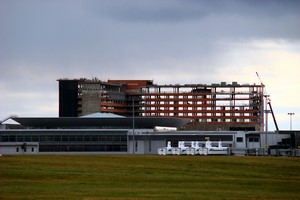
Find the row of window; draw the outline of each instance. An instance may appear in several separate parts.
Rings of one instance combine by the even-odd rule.
[[[249,137],[248,140],[250,142],[259,142],[259,137]],[[243,137],[237,137],[236,140],[238,142],[243,142]]]
[[[39,147],[39,151],[42,152],[127,152],[127,145],[40,145]]]
[[[0,138],[0,142],[123,142],[127,141],[127,135],[1,135]]]

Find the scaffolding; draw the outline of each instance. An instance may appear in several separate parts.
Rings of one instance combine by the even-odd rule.
[[[157,116],[189,118],[194,122],[214,123],[249,124],[253,125],[262,123],[263,117],[263,87],[260,85],[253,85],[245,84],[241,85],[233,81],[231,85],[221,81],[221,84],[213,84],[209,85],[197,84],[173,85],[152,85],[142,88],[143,94],[141,105],[143,111],[143,116],[148,117]]]

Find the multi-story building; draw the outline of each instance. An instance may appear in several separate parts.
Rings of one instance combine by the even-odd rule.
[[[90,80],[86,79],[75,79],[71,80],[65,79],[59,79],[59,117],[76,117],[97,112],[112,113],[125,116],[154,117],[163,117],[188,118],[192,121],[186,125],[184,129],[203,130],[229,130],[262,131],[264,126],[264,86],[253,84],[239,84],[235,82],[228,84],[225,82],[209,84],[174,84],[162,85],[154,84],[152,80],[115,80],[101,81],[97,79]]]

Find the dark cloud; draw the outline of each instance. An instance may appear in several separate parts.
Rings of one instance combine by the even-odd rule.
[[[13,1],[12,5],[2,6],[2,14],[0,21],[1,27],[1,59],[14,58],[37,60],[53,62],[53,60],[64,61],[87,62],[91,60],[100,61],[107,58],[108,60],[125,57],[129,58],[137,52],[145,51],[145,55],[149,54],[158,59],[157,55],[162,54],[156,49],[160,49],[165,55],[169,53],[171,57],[185,56],[197,51],[204,52],[208,48],[215,50],[217,40],[226,39],[234,40],[239,39],[268,39],[299,40],[300,34],[300,24],[298,11],[300,7],[298,1],[216,1],[143,1],[49,1],[45,2],[35,1]]]
[[[226,37],[232,39],[238,37],[247,39],[252,38],[275,38],[291,40],[299,40],[300,24],[299,17],[300,1],[293,0],[281,1],[273,0],[269,1],[249,0],[244,1],[234,0],[223,0],[213,1],[209,0],[199,1],[178,1],[127,1],[123,3],[111,4],[113,3],[99,4],[93,4],[92,9],[98,16],[110,19],[116,22],[110,21],[112,23],[123,23],[129,25],[132,23],[137,27],[141,24],[149,26],[159,26],[162,24],[168,28],[173,25],[180,28],[179,32],[184,31],[188,33],[194,31],[202,32],[201,38],[209,39],[222,38]]]
[[[207,11],[201,5],[193,3],[193,1],[147,1],[144,0],[140,1],[127,1],[122,3],[116,4],[110,4],[104,8],[99,4],[94,8],[96,12],[106,15],[114,19],[121,21],[135,22],[142,23],[158,23],[179,22],[183,22],[189,20],[193,20],[200,19],[206,15]]]
[[[271,18],[286,15],[293,15],[298,14],[300,2],[296,0],[285,0],[287,1],[277,0],[264,1],[258,0],[200,0],[202,1],[194,0],[170,0],[160,1],[138,0],[129,1],[110,1],[103,1],[101,3],[93,1],[90,5],[90,9],[102,17],[106,16],[110,18],[122,21],[141,22],[145,23],[150,22],[162,23],[171,22],[184,22],[187,20],[200,20],[210,15],[224,15],[249,16],[250,18],[269,17]]]

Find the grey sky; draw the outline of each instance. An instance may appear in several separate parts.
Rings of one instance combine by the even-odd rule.
[[[287,57],[279,56],[283,60],[287,58],[293,60],[293,66],[297,65],[300,52],[299,46],[300,40],[300,1],[294,0],[270,0],[266,1],[256,0],[181,0],[127,0],[123,1],[111,0],[107,1],[87,0],[0,0],[0,66],[1,70],[0,79],[0,119],[12,113],[23,115],[57,116],[58,109],[57,104],[58,95],[56,79],[61,78],[97,77],[103,80],[110,79],[153,79],[157,83],[208,83],[225,81],[258,82],[255,71],[261,72],[266,83],[271,83],[277,74],[272,61],[274,52],[288,53]],[[290,111],[284,109],[299,109],[300,117],[300,108],[293,107],[297,103],[288,103],[291,107],[277,105],[277,110],[282,113],[282,123],[287,123],[284,117],[285,112]],[[275,92],[278,87],[273,89],[270,84],[268,91]],[[291,73],[298,69],[291,68]],[[289,73],[284,80],[289,80]]]

